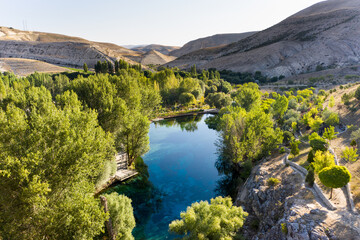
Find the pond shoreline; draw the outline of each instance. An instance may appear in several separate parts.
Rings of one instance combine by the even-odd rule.
[[[152,122],[155,122],[168,119],[176,118],[186,116],[191,116],[201,114],[218,114],[219,112],[219,110],[217,109],[204,109],[206,110],[191,111],[193,112],[181,113],[177,114],[163,117],[157,117],[153,119],[149,120]]]

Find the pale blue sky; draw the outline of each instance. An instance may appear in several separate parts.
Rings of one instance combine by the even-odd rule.
[[[58,33],[73,36],[83,37],[89,40],[115,43],[120,45],[133,44],[148,44],[152,43],[181,46],[191,40],[220,33],[238,33],[265,29],[279,22],[285,18],[307,7],[321,1],[317,0],[87,0],[0,0],[0,25],[24,30],[24,26],[29,30]]]

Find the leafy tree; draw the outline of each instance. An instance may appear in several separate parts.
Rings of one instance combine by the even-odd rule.
[[[4,84],[1,78],[1,75],[0,77],[0,101],[2,101],[6,96],[6,89]]]
[[[334,158],[334,156],[329,152],[328,151],[324,152],[320,151],[316,151],[315,153],[313,165],[315,172],[318,173],[324,168],[329,167],[335,165]]]
[[[97,61],[97,63],[96,63],[94,68],[96,73],[99,74],[97,73],[101,73],[101,67],[102,69],[101,65],[101,61]]]
[[[314,168],[312,164],[311,164],[308,169],[308,172],[306,176],[305,181],[308,185],[312,187],[314,183],[315,179],[315,177]]]
[[[297,156],[299,153],[299,149],[298,144],[299,146],[300,141],[296,140],[298,141],[295,141],[291,142],[291,154],[294,154],[292,155]]]
[[[170,231],[179,234],[184,235],[182,239],[211,239],[215,240],[228,239],[233,239],[235,236],[237,231],[243,226],[245,219],[248,214],[240,207],[233,206],[230,196],[226,198],[218,197],[211,200],[210,204],[206,201],[202,201],[194,203],[189,208],[188,206],[187,211],[180,214],[181,220],[172,221],[169,226]]]
[[[223,115],[220,122],[220,127],[222,134],[223,142],[231,158],[235,163],[250,160],[254,161],[260,157],[267,155],[271,149],[272,149],[278,144],[282,142],[282,135],[279,129],[274,129],[274,123],[270,115],[263,112],[260,108],[247,112],[242,108],[238,107],[228,107],[228,113]]]
[[[190,105],[196,103],[196,100],[193,94],[189,93],[185,93],[185,92],[181,94],[179,98],[179,102],[184,105]]]
[[[115,233],[116,239],[123,240],[130,240],[135,238],[132,235],[132,231],[135,226],[135,219],[133,213],[133,209],[131,203],[131,199],[123,195],[120,195],[114,192],[110,194],[105,194],[106,199],[107,198],[110,217],[113,227]]]
[[[343,151],[342,154],[342,156],[345,160],[353,162],[357,161],[357,160],[359,156],[357,153],[357,149],[353,148],[346,147]]]
[[[291,126],[293,131],[294,134],[297,130],[297,122],[292,122]]]
[[[191,68],[190,70],[191,76],[196,78],[197,76],[197,71],[195,63]]]
[[[358,87],[355,92],[355,95],[354,95],[357,100],[360,100],[360,87]]]
[[[325,128],[325,130],[323,136],[326,139],[330,142],[338,136],[335,135],[339,133],[337,132],[335,132],[335,128],[332,126],[328,127],[330,128]]]
[[[287,100],[286,96],[279,96],[273,104],[274,115],[278,117],[278,118],[282,118],[288,107],[288,98]]]
[[[320,128],[323,122],[323,121],[319,116],[315,116],[315,118],[310,118],[308,123],[310,127],[313,131],[318,131]]]
[[[283,142],[285,145],[289,145],[291,141],[292,143],[294,140],[294,136],[291,132],[287,131],[284,131],[283,134]]]
[[[246,111],[250,111],[253,107],[259,106],[261,102],[261,95],[262,95],[257,84],[253,83],[248,83],[240,86],[240,87],[235,94],[234,98],[238,105],[245,109]]]
[[[205,102],[211,106],[215,106],[217,109],[221,109],[221,108],[229,106],[231,104],[232,100],[230,96],[225,94],[225,93],[220,92],[222,93],[210,93],[207,97],[205,101]]]
[[[310,150],[307,158],[307,162],[309,163],[313,163],[314,162],[315,152],[313,149],[311,150]]]
[[[323,118],[325,124],[329,126],[334,126],[338,124],[339,124],[339,117],[337,113],[327,110],[325,110],[322,115],[322,119]]]
[[[60,96],[55,102],[61,102],[57,108],[49,91],[42,87],[28,87],[22,89],[19,98],[8,99],[0,112],[0,160],[0,189],[1,193],[0,198],[0,233],[2,238],[7,239],[91,239],[102,231],[106,215],[101,208],[97,199],[93,197],[94,187],[96,180],[103,169],[105,162],[113,161],[114,155],[113,139],[99,127],[96,112],[91,110],[84,111],[75,93]],[[19,80],[17,86],[25,83]]]
[[[329,106],[330,108],[334,107],[335,103],[335,101],[334,96],[331,96],[329,102]]]
[[[334,166],[327,167],[322,169],[319,173],[319,178],[322,183],[323,184],[327,187],[331,188],[330,200],[332,198],[333,188],[340,188],[346,185],[351,179],[351,175],[347,168],[343,166],[334,165]]]
[[[88,71],[88,67],[86,63],[83,64],[83,69],[86,74]]]
[[[326,151],[327,149],[327,144],[326,140],[321,137],[315,132],[311,134],[309,138],[310,142],[310,145],[314,151],[318,151],[318,150],[322,151]]]

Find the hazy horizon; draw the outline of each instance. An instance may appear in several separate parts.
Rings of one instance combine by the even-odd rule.
[[[92,41],[109,42],[121,45],[140,45],[155,44],[175,46],[182,46],[189,41],[217,34],[228,33],[238,33],[263,30],[277,23],[299,11],[321,1],[317,0],[303,0],[299,2],[284,0],[259,0],[252,2],[241,0],[225,0],[220,3],[215,0],[198,0],[194,1],[186,0],[175,0],[169,1],[161,0],[147,1],[143,0],[133,1],[115,1],[111,0],[103,1],[56,1],[34,0],[29,1],[21,0],[8,1],[0,0],[0,6],[5,9],[0,16],[0,26],[11,27],[24,30],[56,33],[84,38]]]

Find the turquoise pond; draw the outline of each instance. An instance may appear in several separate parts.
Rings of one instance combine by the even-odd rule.
[[[147,172],[145,167],[142,175],[127,182],[112,187],[109,191],[114,191],[126,195],[132,199],[132,203],[136,220],[136,227],[133,232],[135,239],[172,239],[176,237],[168,232],[168,225],[172,220],[180,218],[180,212],[184,210],[195,201],[208,200],[221,194],[215,191],[221,179],[215,166],[217,158],[217,148],[215,144],[218,138],[218,134],[215,130],[209,129],[204,120],[211,115],[199,115],[197,116],[185,117],[153,123],[151,125],[149,134],[150,140],[150,151],[143,156],[144,163],[148,166]]]

